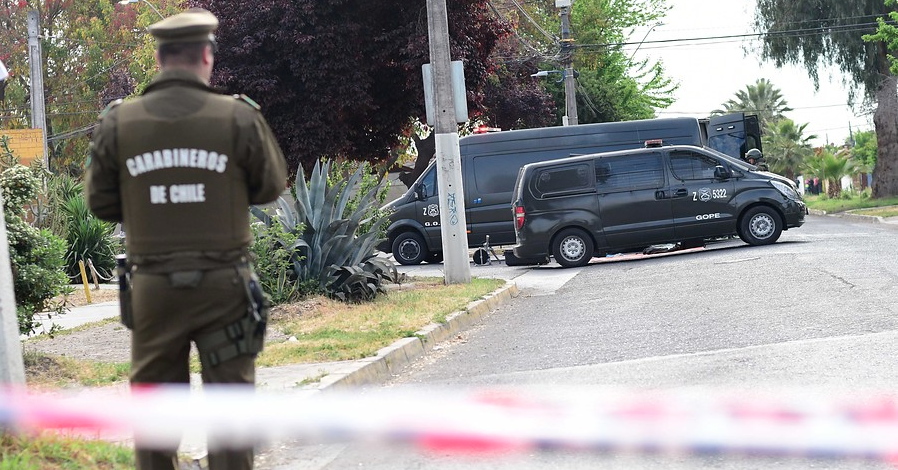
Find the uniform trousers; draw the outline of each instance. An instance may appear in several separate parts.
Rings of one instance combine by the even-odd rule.
[[[130,380],[132,385],[170,383],[189,384],[189,357],[191,341],[204,334],[220,330],[247,314],[247,296],[240,273],[249,267],[230,267],[203,272],[202,278],[195,286],[173,285],[169,275],[140,273],[138,268],[132,277],[133,327],[132,334],[132,364]],[[247,355],[237,357],[214,366],[202,363],[202,383],[217,384],[243,384],[254,388],[255,374],[255,358]],[[164,449],[141,447],[140,436],[135,436],[137,470],[177,470],[177,445]],[[210,470],[240,470],[253,469],[253,448],[240,449],[210,449],[208,457]]]

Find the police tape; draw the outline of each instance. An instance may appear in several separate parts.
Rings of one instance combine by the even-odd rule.
[[[416,389],[321,393],[311,396],[292,393],[255,392],[250,388],[208,386],[202,391],[176,386],[157,386],[116,394],[41,394],[13,388],[0,389],[0,428],[22,431],[59,430],[133,433],[142,446],[164,448],[176,446],[182,435],[199,432],[208,438],[210,448],[244,446],[286,438],[302,438],[310,442],[353,441],[405,443],[442,451],[552,451],[686,453],[704,454],[778,455],[895,461],[898,451],[898,398],[889,394],[851,395],[849,400],[801,390],[775,394],[741,393],[711,389],[682,389],[667,391],[536,389],[525,390],[455,391]]]

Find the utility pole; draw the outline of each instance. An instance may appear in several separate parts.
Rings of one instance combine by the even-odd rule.
[[[8,242],[2,202],[2,195],[0,195],[0,384],[25,384],[24,366],[19,335]]]
[[[444,283],[449,284],[469,283],[471,279],[470,266],[468,259],[467,229],[464,194],[462,179],[460,151],[452,89],[447,9],[445,0],[427,0],[430,59],[432,71],[436,153],[441,230],[444,265]]]
[[[30,64],[31,100],[31,128],[42,129],[44,154],[43,161],[44,168],[49,169],[49,159],[47,139],[43,76],[42,53],[39,38],[40,34],[39,17],[37,10],[30,10],[27,15],[29,60]]]
[[[570,18],[570,13],[572,0],[556,0],[556,7],[561,8],[561,49],[563,56],[562,61],[565,92],[566,114],[567,112],[565,125],[578,125],[578,119],[575,82],[576,78],[573,66],[573,49],[572,45],[575,40],[571,37]]]

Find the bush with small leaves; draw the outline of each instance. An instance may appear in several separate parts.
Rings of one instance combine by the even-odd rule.
[[[34,318],[36,313],[51,310],[58,314],[64,313],[64,305],[51,303],[52,298],[66,291],[69,282],[64,270],[65,263],[66,245],[64,241],[47,230],[39,230],[31,226],[24,220],[25,206],[37,196],[41,182],[36,170],[15,164],[5,169],[0,175],[0,192],[3,198],[3,205],[14,283],[19,329],[21,333],[33,333],[38,325]]]

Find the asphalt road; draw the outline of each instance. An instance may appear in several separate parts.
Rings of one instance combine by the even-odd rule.
[[[520,391],[619,389],[672,389],[704,387],[715,390],[765,392],[800,389],[841,397],[863,396],[865,392],[894,390],[898,380],[895,351],[898,321],[898,227],[811,216],[804,227],[785,232],[776,245],[752,248],[737,240],[716,243],[707,249],[652,258],[622,256],[598,260],[570,275],[570,270],[547,267],[518,271],[508,277],[528,276],[534,287],[523,287],[523,295],[487,317],[485,321],[410,367],[406,373],[380,388],[402,390],[497,388]],[[501,457],[461,456],[390,447],[292,442],[269,454],[261,468],[333,469],[594,468],[895,468],[886,464],[867,461],[721,455],[661,455],[636,453],[532,452]],[[539,277],[556,280],[550,289]]]

